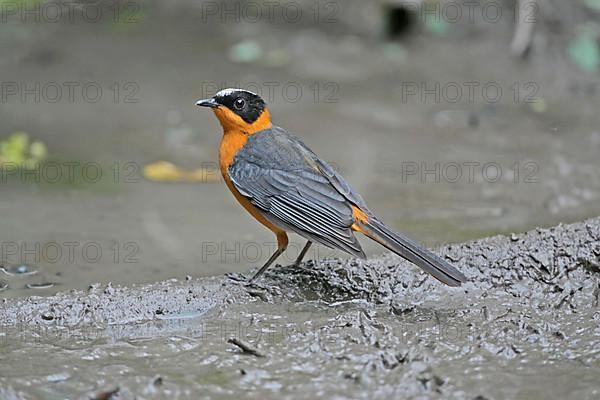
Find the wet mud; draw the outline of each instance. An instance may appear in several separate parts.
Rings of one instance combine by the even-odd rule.
[[[331,259],[271,269],[257,285],[247,286],[241,274],[211,278],[175,280],[140,286],[93,285],[86,291],[73,290],[52,296],[2,300],[0,311],[0,399],[67,398],[177,398],[252,398],[401,398],[512,399],[564,398],[597,399],[600,395],[600,217],[583,222],[508,236],[497,236],[443,248],[440,252],[466,274],[470,281],[458,289],[443,286],[408,263],[391,254],[365,261]]]

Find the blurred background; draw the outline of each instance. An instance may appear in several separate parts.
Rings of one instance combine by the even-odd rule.
[[[258,92],[269,104],[274,122],[300,137],[351,182],[383,220],[432,249],[448,243],[582,219],[600,214],[600,158],[599,71],[600,0],[477,1],[319,0],[268,2],[177,0],[167,2],[133,1],[56,2],[51,0],[0,0],[0,237],[1,249],[0,297],[52,293],[97,282],[129,283],[247,271],[267,260],[275,245],[273,236],[242,210],[221,180],[216,164],[221,130],[212,112],[195,107],[195,101],[231,86]],[[282,263],[292,263],[304,242],[295,236]],[[313,258],[339,257],[344,254],[318,247],[308,255]],[[379,254],[385,250],[363,240],[368,254]]]

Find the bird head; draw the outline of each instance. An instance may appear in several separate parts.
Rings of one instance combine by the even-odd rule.
[[[220,91],[210,98],[197,101],[196,105],[203,107],[208,107],[212,109],[226,133],[229,131],[235,131],[242,132],[246,134],[252,134],[271,127],[270,115],[265,103],[261,97],[252,92],[240,89],[225,89]]]

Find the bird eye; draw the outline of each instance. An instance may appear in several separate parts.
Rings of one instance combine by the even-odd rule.
[[[243,98],[239,98],[234,101],[234,108],[238,109],[236,110],[241,110],[245,105],[246,102],[245,101]]]

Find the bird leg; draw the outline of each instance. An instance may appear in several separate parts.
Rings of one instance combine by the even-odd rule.
[[[312,243],[309,239],[297,258],[293,265],[297,267],[298,266],[301,264],[302,260],[308,251],[312,244]]]
[[[278,244],[278,248],[275,252],[259,270],[252,277],[248,283],[252,283],[259,278],[274,261],[286,250],[288,243],[288,239],[286,233],[282,231],[277,233],[276,232]]]

